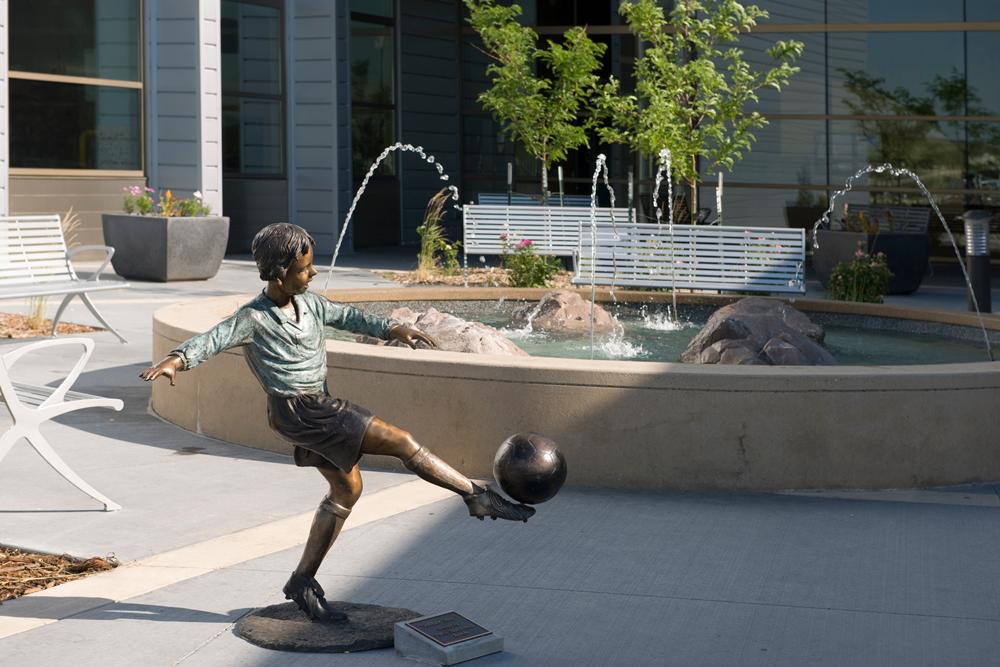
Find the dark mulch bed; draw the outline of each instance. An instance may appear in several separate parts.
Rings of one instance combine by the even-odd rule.
[[[106,558],[97,557],[81,560],[65,555],[61,556],[26,552],[11,548],[0,546],[0,603],[15,598],[33,593],[76,579],[115,568],[120,564],[112,554]]]
[[[50,336],[52,320],[45,320],[35,323],[31,322],[27,316],[19,314],[7,313],[0,313],[0,338],[11,339]],[[104,330],[96,327],[69,323],[60,323],[57,329],[57,334],[76,334],[97,332]]]

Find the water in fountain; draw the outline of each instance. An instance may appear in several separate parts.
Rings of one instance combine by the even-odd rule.
[[[325,290],[329,288],[329,281],[352,217],[354,211],[361,197],[364,193],[368,182],[382,162],[392,153],[396,151],[415,153],[427,163],[435,167],[441,181],[448,181],[449,177],[441,163],[436,161],[435,156],[426,154],[421,146],[415,146],[398,142],[385,148],[370,167],[353,199],[344,221],[333,255],[324,287]],[[460,211],[458,187],[449,184],[453,208]]]
[[[831,196],[828,207],[822,216],[813,226],[813,246],[814,250],[819,248],[817,231],[821,225],[828,227],[830,223],[830,217],[835,207],[835,202],[838,197],[844,195],[852,190],[855,180],[870,173],[882,174],[887,173],[896,177],[905,176],[914,181],[929,203],[945,231],[954,251],[960,268],[984,338],[988,359],[993,361],[990,339],[986,329],[972,285],[956,241],[941,212],[935,200],[917,175],[908,169],[894,167],[889,163],[884,163],[880,165],[868,165],[852,176],[848,178],[843,189],[837,191]]]
[[[659,152],[659,161],[652,196],[652,203],[656,216],[657,224],[662,224],[662,210],[659,205],[659,193],[661,185],[664,179],[668,182],[668,227],[671,240],[671,247],[674,248],[674,221],[672,175],[672,156],[670,150],[665,148]],[[677,314],[675,270],[676,262],[671,256],[671,277],[672,313]]]
[[[597,228],[596,223],[597,195],[598,180],[602,173],[604,183],[609,193],[611,209],[612,232],[614,240],[618,239],[617,227],[614,215],[615,199],[614,191],[610,184],[606,162],[606,155],[602,153],[598,155],[592,179],[592,185],[590,211],[591,251],[591,307],[590,328],[591,358],[593,358],[595,343],[594,327],[595,323],[596,295]],[[613,252],[612,257],[613,266],[610,292],[613,300],[615,282],[617,275],[616,259]]]

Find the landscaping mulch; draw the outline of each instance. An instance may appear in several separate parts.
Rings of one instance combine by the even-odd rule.
[[[0,313],[0,338],[11,339],[27,338],[49,336],[51,331],[52,320],[44,320],[33,325],[25,315],[10,313]],[[101,328],[71,323],[60,323],[57,328],[57,334],[78,334],[104,331]]]
[[[67,555],[53,555],[25,552],[7,547],[0,547],[0,605],[5,601],[47,589],[66,582],[100,572],[111,570],[120,564],[112,554],[106,558],[96,557],[83,560],[73,558]]]
[[[464,286],[464,279],[461,270],[452,275],[448,275],[442,272],[398,271],[384,272],[380,274],[385,278],[404,285],[427,285]],[[468,269],[468,286],[485,287],[504,287],[509,285],[506,269],[492,267]],[[561,271],[554,276],[549,286],[553,288],[565,288],[572,287],[571,282],[572,273],[567,271]]]

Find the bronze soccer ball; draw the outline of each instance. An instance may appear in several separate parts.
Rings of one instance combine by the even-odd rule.
[[[565,459],[553,440],[533,432],[513,434],[501,444],[496,453],[493,465],[493,473],[502,490],[516,501],[527,504],[537,504],[550,499],[560,490],[567,477],[567,467]]]

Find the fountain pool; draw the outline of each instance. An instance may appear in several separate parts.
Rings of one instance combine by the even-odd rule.
[[[970,314],[798,299],[794,305],[827,325],[837,318],[922,332],[970,332],[969,355],[934,364],[878,360],[883,366],[845,365],[826,367],[699,366],[663,361],[478,356],[456,353],[379,347],[334,340],[327,342],[329,388],[404,428],[471,475],[488,475],[495,448],[510,433],[532,429],[556,439],[568,459],[571,484],[626,488],[763,490],[823,488],[906,488],[1000,479],[1000,454],[991,439],[1000,431],[1000,362],[986,362],[977,318]],[[152,409],[164,418],[190,430],[237,443],[279,451],[290,449],[267,429],[263,394],[236,349],[178,377],[176,388],[162,382],[153,386]],[[164,354],[189,336],[209,328],[251,297],[222,297],[161,309],[154,317],[154,358]],[[330,291],[332,299],[387,308],[395,301],[469,302],[470,293],[460,288]],[[668,305],[671,295],[615,290],[616,300],[655,311]],[[544,290],[480,290],[475,295],[488,302],[538,299]],[[726,304],[732,297],[678,296],[680,315]],[[1000,336],[1000,323],[987,319],[991,336]],[[601,291],[597,300],[608,302],[611,296]]]

